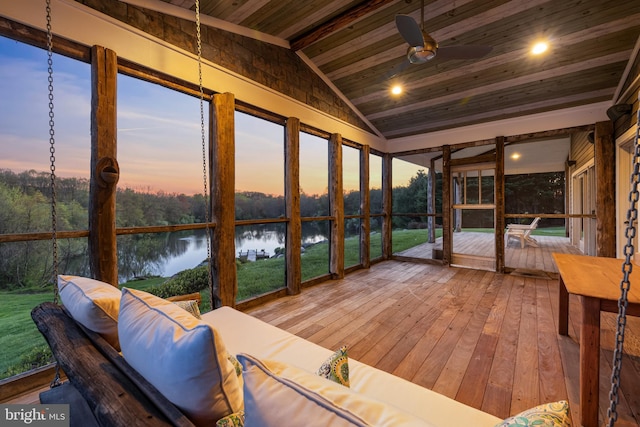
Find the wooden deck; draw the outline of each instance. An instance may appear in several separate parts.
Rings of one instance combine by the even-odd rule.
[[[579,413],[578,384],[578,333],[580,310],[575,297],[571,295],[569,337],[557,334],[557,281],[513,274],[503,275],[491,272],[397,261],[385,261],[347,275],[344,280],[330,281],[303,290],[300,295],[285,297],[248,311],[252,315],[330,349],[347,345],[350,358],[356,359],[405,378],[469,405],[503,418],[544,402],[568,398],[576,427]],[[625,355],[622,369],[618,427],[640,426],[640,319],[629,317],[625,340]],[[606,418],[616,315],[603,312],[600,388],[600,419],[602,424]],[[36,390],[3,403],[37,403]]]
[[[350,357],[375,366],[499,417],[504,418],[541,403],[563,399],[569,399],[576,426],[578,419],[578,345],[577,326],[580,316],[578,305],[572,299],[569,337],[557,334],[557,281],[517,275],[502,275],[491,272],[394,261],[386,261],[348,275],[344,280],[327,282],[304,290],[301,295],[283,298],[252,310],[250,314],[330,349],[347,344]],[[617,426],[638,426],[640,418],[640,318],[629,318],[625,347],[627,354],[623,363],[621,396]],[[600,418],[603,423],[607,412],[615,318],[613,314],[603,313],[600,407]]]
[[[524,249],[520,247],[519,241],[511,238],[505,245],[505,266],[510,269],[533,270],[550,273],[558,273],[557,269],[551,255],[553,252],[564,253],[581,254],[580,250],[570,244],[569,238],[550,236],[541,236],[533,235],[538,242],[538,248],[527,245]],[[453,264],[462,265],[469,267],[490,270],[495,270],[495,256],[494,235],[489,233],[467,232],[461,232],[453,233],[453,247],[454,251]],[[432,259],[433,249],[442,249],[442,238],[438,238],[435,243],[425,243],[394,254],[407,257]],[[487,263],[486,259],[494,259]]]

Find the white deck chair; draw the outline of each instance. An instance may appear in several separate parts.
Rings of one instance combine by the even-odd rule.
[[[522,249],[524,249],[526,243],[534,247],[538,247],[537,242],[534,238],[530,236],[531,232],[537,228],[537,225],[541,218],[537,217],[529,225],[513,224],[508,224],[506,233],[507,239],[507,245],[510,238],[515,238],[519,239],[520,243]]]

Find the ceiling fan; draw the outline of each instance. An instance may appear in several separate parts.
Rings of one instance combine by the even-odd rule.
[[[407,53],[407,57],[409,64],[417,64],[424,63],[436,57],[444,59],[477,59],[486,55],[492,50],[492,46],[476,45],[463,45],[439,47],[437,42],[424,29],[424,0],[421,1],[421,27],[410,15],[396,15],[396,26],[400,34],[409,45]]]

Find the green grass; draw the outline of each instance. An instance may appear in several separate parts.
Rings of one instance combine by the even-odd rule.
[[[35,347],[46,345],[45,340],[37,329],[30,315],[32,308],[45,301],[53,301],[53,291],[42,293],[19,293],[14,291],[0,292],[2,302],[0,310],[0,329],[2,333],[0,337],[0,378],[4,378],[14,373],[12,367],[20,362],[21,356],[26,354]]]

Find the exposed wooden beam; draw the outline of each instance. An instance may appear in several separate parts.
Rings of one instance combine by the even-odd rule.
[[[117,160],[117,116],[116,105],[117,57],[115,52],[100,46],[93,46],[91,67],[92,79],[91,128],[91,155],[89,211],[89,260],[92,277],[118,287],[118,275],[117,248],[115,227],[116,223],[116,187],[119,176],[119,168]]]
[[[333,279],[340,279],[344,278],[344,208],[343,182],[342,147],[342,138],[340,134],[334,133],[329,140],[329,167],[330,177],[329,194],[331,215],[335,219],[331,221],[330,256],[330,271]]]
[[[211,235],[211,257],[210,266],[213,270],[213,279],[214,291],[211,295],[211,305],[213,309],[222,306],[235,307],[236,299],[238,290],[234,239],[235,227],[235,128],[234,120],[235,106],[235,97],[232,93],[214,94],[210,109],[209,128],[211,144],[209,150],[210,169],[211,219],[216,224]]]
[[[169,3],[173,5],[185,8],[190,9],[195,6],[195,0],[168,0]]]
[[[317,41],[342,28],[350,24],[360,18],[393,1],[394,0],[372,0],[370,1],[363,1],[357,5],[343,13],[316,27],[301,36],[294,38],[291,42],[291,50],[296,51],[301,50]]]
[[[291,295],[299,294],[301,289],[301,240],[302,236],[300,214],[300,196],[299,167],[300,160],[299,149],[300,119],[291,117],[287,120],[285,128],[285,142],[286,146],[285,155],[285,201],[286,215],[289,220],[286,230],[286,258],[287,262],[286,271],[286,283],[287,293]]]
[[[596,255],[602,257],[616,257],[616,203],[615,196],[616,192],[615,183],[615,143],[613,139],[613,125],[611,121],[605,121],[595,123],[594,148],[594,155],[596,178],[596,239]]]
[[[360,212],[362,216],[360,227],[360,261],[364,269],[370,267],[370,190],[369,186],[370,176],[370,147],[366,144],[360,151],[360,192],[361,196],[360,205]]]

